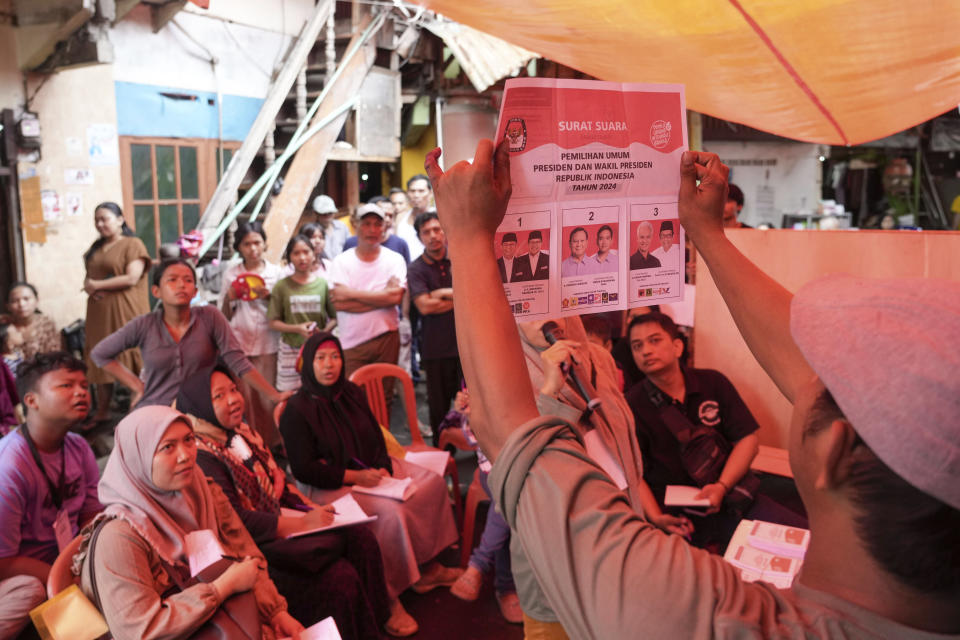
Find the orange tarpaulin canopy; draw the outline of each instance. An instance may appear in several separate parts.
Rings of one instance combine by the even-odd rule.
[[[419,0],[422,4],[449,18],[491,34],[600,79],[624,82],[685,83],[687,104],[693,110],[798,140],[834,144],[855,144],[880,138],[915,125],[957,106],[960,99],[960,2],[953,0],[474,0]]]

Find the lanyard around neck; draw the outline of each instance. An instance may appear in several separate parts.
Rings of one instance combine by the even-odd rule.
[[[62,507],[65,482],[65,443],[61,443],[60,447],[61,459],[61,464],[59,478],[59,484],[55,486],[45,470],[41,457],[33,440],[28,431],[26,424],[21,427],[21,433],[26,441],[37,466],[47,482],[51,496],[55,505],[59,511]]]

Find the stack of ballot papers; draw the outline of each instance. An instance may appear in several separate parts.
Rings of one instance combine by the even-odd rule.
[[[410,477],[401,479],[390,476],[382,477],[377,485],[370,487],[355,485],[352,488],[354,492],[362,493],[389,498],[399,501],[405,501],[415,492],[416,487]]]
[[[408,451],[404,457],[404,461],[415,464],[436,473],[442,477],[446,470],[450,457],[450,453],[446,451]]]
[[[800,569],[810,536],[809,530],[755,520],[744,519],[738,526],[731,539],[724,557],[727,562],[741,570],[741,578],[749,582],[760,580],[768,582],[781,589],[789,588]]]
[[[226,553],[214,532],[208,528],[187,533],[184,539],[185,555],[187,556],[191,577],[195,576],[209,566],[214,564],[222,559]]]
[[[301,632],[300,635],[300,640],[343,640],[332,617],[327,617]],[[292,640],[289,637],[280,640]]]
[[[669,507],[673,506],[682,507],[710,507],[710,501],[706,498],[694,498],[700,493],[701,488],[695,486],[677,485],[667,485],[664,498],[664,505]]]
[[[334,520],[330,525],[304,531],[296,532],[287,536],[287,539],[329,530],[373,521],[377,516],[368,516],[356,501],[351,494],[347,493],[331,503],[335,511]],[[305,512],[285,508],[281,508],[281,515],[288,517],[305,517]]]

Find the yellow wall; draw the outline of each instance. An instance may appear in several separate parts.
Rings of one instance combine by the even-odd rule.
[[[859,276],[886,277],[924,277],[960,280],[960,234],[951,232],[829,231],[753,230],[727,230],[728,237],[743,253],[772,277],[791,291],[795,291],[806,282],[830,273],[847,273]],[[706,265],[700,260],[697,267],[695,359],[697,367],[718,369],[731,380],[761,425],[760,436],[762,444],[786,448],[791,407],[756,361],[744,342],[715,286]]]
[[[424,132],[416,146],[410,147],[403,147],[401,157],[401,187],[405,189],[407,180],[413,176],[420,173],[425,173],[423,166],[426,154],[437,146],[437,140],[434,120],[431,118],[431,126]]]
[[[53,318],[59,327],[85,316],[86,294],[82,292],[84,273],[82,255],[97,236],[93,223],[93,207],[106,199],[122,203],[120,165],[92,166],[87,155],[87,126],[94,124],[116,124],[116,105],[112,69],[111,65],[95,65],[58,72],[50,76],[38,92],[36,81],[31,81],[29,92],[37,91],[30,109],[39,115],[42,140],[42,159],[36,163],[21,162],[17,168],[22,178],[32,173],[39,177],[39,189],[55,191],[61,198],[62,213],[60,218],[44,223],[43,243],[24,243],[26,277],[39,291],[40,309]],[[91,168],[93,173],[93,185],[67,185],[64,173],[66,169],[80,169]],[[80,194],[82,204],[79,216],[69,216],[66,211],[66,193]],[[80,140],[80,150],[68,147],[67,138]],[[21,210],[25,185],[21,181]]]

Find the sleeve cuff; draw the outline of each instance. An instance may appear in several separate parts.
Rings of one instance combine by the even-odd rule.
[[[539,416],[516,428],[504,445],[492,467],[488,480],[491,491],[497,505],[511,529],[515,529],[516,519],[516,511],[526,476],[544,448],[557,438],[578,438],[571,422],[561,417],[553,415]]]

